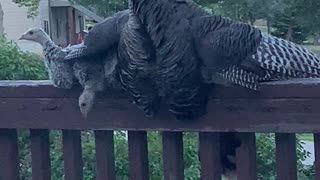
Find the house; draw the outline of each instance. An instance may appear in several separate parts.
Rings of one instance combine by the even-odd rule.
[[[67,46],[69,44],[77,44],[78,35],[83,34],[81,33],[85,28],[85,22],[88,20],[95,22],[99,22],[103,20],[103,18],[97,15],[83,6],[69,2],[68,0],[40,0],[39,5],[39,12],[37,16],[33,18],[27,18],[27,8],[19,6],[11,0],[1,0],[2,7],[4,12],[4,33],[7,35],[8,39],[15,41],[19,46],[22,50],[29,51],[41,54],[42,52],[41,47],[37,44],[32,42],[24,41],[18,41],[18,39],[21,35],[23,33],[32,27],[41,27],[48,33],[55,43],[63,47]]]

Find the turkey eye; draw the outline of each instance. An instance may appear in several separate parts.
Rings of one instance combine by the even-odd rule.
[[[84,103],[82,103],[81,106],[84,107],[87,105]]]
[[[29,34],[32,35],[33,35],[33,31],[30,31]]]

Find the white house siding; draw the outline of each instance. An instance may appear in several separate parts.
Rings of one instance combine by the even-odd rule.
[[[1,0],[1,4],[4,12],[4,19],[3,23],[4,27],[4,32],[9,40],[11,40],[15,41],[22,50],[29,51],[40,54],[42,53],[41,46],[36,43],[24,41],[18,41],[19,37],[26,31],[30,28],[35,27],[41,27],[41,23],[40,25],[39,20],[37,17],[33,19],[29,18],[27,18],[27,8],[23,7],[20,7],[16,4],[11,1],[13,0]]]

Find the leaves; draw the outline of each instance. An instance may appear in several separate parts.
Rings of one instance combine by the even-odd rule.
[[[40,56],[30,53],[21,51],[15,43],[11,41],[7,41],[5,37],[0,37],[0,70],[1,68],[0,75],[0,80],[28,80],[32,79],[34,80],[47,79],[47,72],[43,62]]]

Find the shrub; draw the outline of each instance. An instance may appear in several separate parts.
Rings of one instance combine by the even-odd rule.
[[[30,53],[21,51],[14,42],[8,40],[4,37],[0,37],[0,70],[1,68],[0,75],[0,80],[27,80],[32,79],[34,80],[47,79],[47,72],[45,68],[44,64],[40,56]]]

